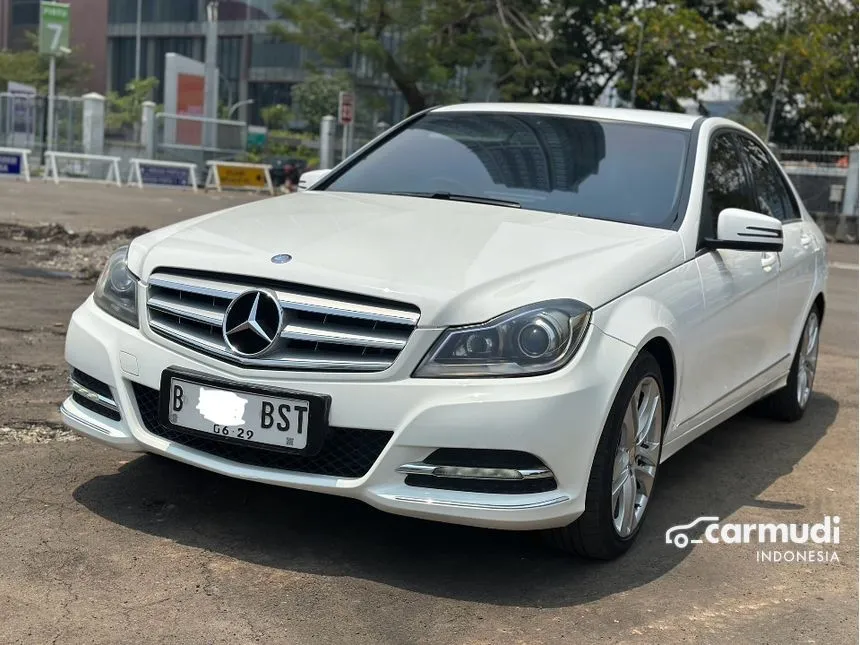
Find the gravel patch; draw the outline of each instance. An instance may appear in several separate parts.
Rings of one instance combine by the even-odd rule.
[[[40,444],[52,442],[65,442],[78,441],[80,437],[60,424],[32,423],[20,423],[13,427],[7,426],[0,426],[0,445],[16,443],[31,444]]]
[[[0,245],[0,254],[15,256],[14,261],[19,267],[18,272],[26,274],[29,267],[38,267],[47,271],[33,277],[63,278],[93,281],[99,276],[107,259],[116,248],[149,231],[146,227],[131,227],[108,233],[92,232],[76,232],[61,224],[45,224],[34,226],[26,226],[18,224],[0,223],[0,241],[10,242]]]

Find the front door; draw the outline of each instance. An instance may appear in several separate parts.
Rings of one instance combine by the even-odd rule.
[[[696,258],[704,299],[704,316],[694,334],[688,354],[691,359],[685,378],[687,417],[680,422],[694,420],[693,427],[743,397],[756,385],[757,378],[773,368],[781,351],[776,331],[778,324],[780,259],[778,254],[735,250],[712,250],[701,248]],[[717,131],[712,136],[709,150],[700,224],[700,239],[717,236],[717,215],[725,208],[732,207],[757,211],[736,135],[728,131]]]

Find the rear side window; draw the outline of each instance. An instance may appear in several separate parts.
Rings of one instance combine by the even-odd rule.
[[[783,221],[795,218],[789,196],[777,169],[763,148],[747,137],[739,137],[741,147],[749,164],[756,202],[755,211],[762,213]]]
[[[756,211],[750,192],[747,178],[739,150],[735,143],[735,136],[730,133],[720,133],[713,138],[709,150],[700,224],[701,238],[716,238],[718,214],[726,208],[739,208]]]

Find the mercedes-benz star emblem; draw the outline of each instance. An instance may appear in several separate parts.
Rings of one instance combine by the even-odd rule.
[[[284,324],[283,312],[276,295],[268,290],[253,290],[244,292],[231,302],[226,311],[222,328],[224,339],[230,349],[236,354],[247,357],[259,356],[269,350],[278,340]]]

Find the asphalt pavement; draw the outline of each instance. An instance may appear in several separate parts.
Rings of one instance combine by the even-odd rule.
[[[831,273],[815,394],[804,420],[793,425],[774,423],[743,414],[717,427],[664,465],[650,515],[636,546],[619,561],[595,564],[550,551],[532,535],[442,525],[384,514],[358,502],[233,480],[156,457],[124,454],[75,437],[60,427],[57,407],[65,395],[64,332],[71,312],[92,291],[92,274],[118,239],[110,232],[134,226],[154,227],[245,200],[237,195],[215,196],[165,190],[2,183],[0,193],[0,643],[365,643],[402,645],[412,643],[500,644],[517,643],[857,643],[858,569],[858,246],[835,245],[830,248]],[[666,529],[702,515],[715,515],[725,522],[820,522],[825,515],[840,516],[841,542],[828,548],[837,562],[758,562],[758,545],[700,544],[681,550],[664,542]],[[31,227],[48,221],[69,226],[75,235]]]

